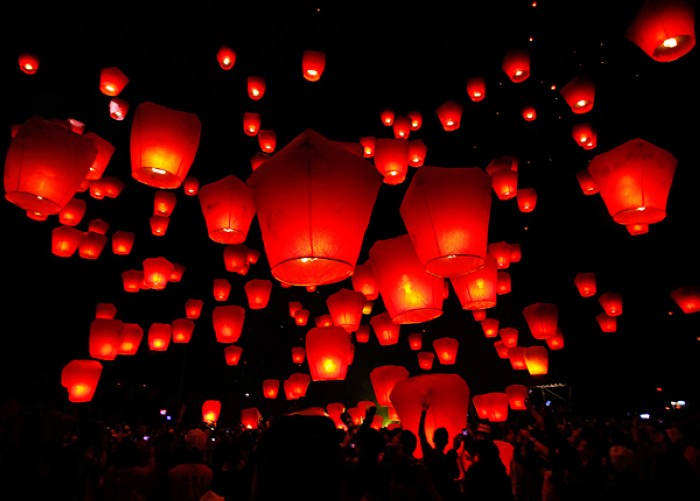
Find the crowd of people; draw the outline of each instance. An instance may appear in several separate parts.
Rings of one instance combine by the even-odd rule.
[[[700,420],[690,413],[671,418],[575,418],[568,413],[530,406],[527,412],[511,413],[507,422],[474,422],[452,438],[445,428],[437,428],[428,437],[424,419],[430,407],[429,395],[423,398],[423,411],[417,433],[396,424],[378,429],[372,425],[377,408],[370,405],[362,425],[345,419],[346,427],[339,427],[327,416],[298,413],[271,417],[255,429],[201,423],[187,426],[165,422],[158,425],[114,423],[81,419],[80,414],[52,409],[50,415],[28,411],[16,403],[4,402],[0,408],[0,468],[4,490],[22,493],[17,499],[58,499],[68,501],[265,501],[272,499],[342,501],[583,501],[700,499]]]

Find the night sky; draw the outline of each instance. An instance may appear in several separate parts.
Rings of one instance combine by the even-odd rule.
[[[118,230],[136,232],[135,247],[129,256],[115,256],[108,245],[97,260],[57,257],[50,252],[51,232],[59,220],[33,221],[6,199],[1,205],[4,292],[0,310],[3,320],[0,370],[5,394],[29,400],[68,399],[60,383],[60,369],[71,360],[89,358],[88,336],[97,303],[113,303],[119,319],[143,326],[183,318],[186,299],[203,299],[204,307],[189,345],[171,344],[166,352],[150,352],[145,337],[137,355],[103,362],[104,371],[92,405],[118,414],[126,409],[146,417],[184,403],[195,414],[206,398],[223,401],[222,420],[244,407],[258,406],[263,415],[341,401],[348,407],[374,398],[368,372],[380,365],[404,365],[412,375],[423,374],[405,337],[414,330],[423,332],[423,349],[430,350],[433,339],[450,335],[461,341],[456,366],[441,366],[436,358],[433,372],[460,373],[474,394],[503,390],[508,384],[563,385],[563,393],[580,412],[639,412],[679,398],[698,406],[700,314],[684,314],[669,294],[680,286],[699,285],[698,234],[697,49],[673,62],[657,63],[624,36],[642,3],[593,1],[570,13],[561,2],[492,1],[477,2],[346,2],[193,2],[132,7],[126,1],[107,14],[87,5],[70,7],[29,2],[18,5],[2,37],[2,152],[10,147],[10,127],[33,117],[77,120],[116,148],[104,175],[120,178],[126,187],[116,199],[95,200],[86,192],[76,194],[89,207],[79,229],[95,218],[109,223],[108,235]],[[387,108],[402,116],[414,110],[423,114],[423,127],[409,136],[428,145],[425,166],[485,168],[492,159],[508,154],[519,158],[518,186],[535,188],[539,197],[533,213],[520,213],[516,200],[492,200],[488,242],[519,243],[523,260],[511,264],[512,293],[501,295],[487,315],[519,330],[519,345],[544,344],[531,336],[521,310],[534,302],[556,303],[566,348],[550,352],[548,375],[530,376],[499,357],[470,311],[462,309],[452,289],[439,318],[421,324],[403,325],[398,345],[381,347],[373,333],[367,344],[358,344],[345,381],[312,382],[305,398],[295,401],[263,399],[261,381],[309,370],[292,362],[290,348],[302,345],[315,316],[327,314],[326,297],[342,288],[353,288],[350,279],[309,292],[303,287],[282,288],[276,280],[267,309],[248,311],[239,344],[245,349],[239,366],[227,366],[212,327],[213,279],[226,277],[233,287],[226,303],[247,306],[244,284],[254,278],[273,279],[256,217],[244,244],[262,253],[245,277],[225,270],[222,245],[209,239],[199,200],[176,188],[177,203],[165,237],[152,236],[149,224],[155,190],[131,178],[129,142],[133,109],[147,101],[196,114],[202,123],[201,141],[189,173],[205,185],[231,174],[244,181],[252,174],[250,158],[260,150],[257,140],[243,134],[243,112],[260,112],[263,128],[277,132],[277,151],[309,128],[332,140],[355,143],[363,136],[393,137],[392,128],[382,125],[379,112]],[[678,161],[663,221],[650,225],[649,234],[633,236],[610,216],[600,195],[584,196],[575,177],[596,156],[638,137],[672,153]],[[357,263],[365,262],[373,242],[407,233],[398,209],[416,169],[412,167],[402,185],[381,185]],[[182,280],[159,291],[124,292],[120,272],[142,266],[143,259],[158,256],[187,267]],[[108,116],[109,98],[98,90],[100,69],[117,65],[131,79],[119,97],[131,103],[128,117],[119,123]],[[588,76],[596,85],[595,106],[587,115],[574,115],[558,91],[576,76]],[[622,293],[625,308],[615,333],[603,333],[594,317],[603,310],[597,298],[607,291]],[[500,67],[506,50],[526,47],[531,53],[531,78],[513,84]],[[306,48],[326,52],[326,70],[318,83],[302,79],[300,58]],[[464,106],[460,130],[445,133],[434,110],[449,99]],[[590,121],[598,133],[598,147],[586,151],[571,138],[573,124]],[[578,272],[596,272],[598,295],[582,299],[573,282]],[[473,75],[486,78],[486,99],[471,102],[464,86]],[[31,77],[17,69],[20,51],[36,52],[42,64]],[[268,91],[259,102],[247,97],[246,77],[265,76]],[[299,301],[312,313],[307,327],[298,327],[288,313],[288,301]],[[214,57],[222,44],[237,51],[233,69],[224,72]],[[519,112],[526,103],[537,108],[537,120],[527,123]],[[363,323],[385,310],[380,297]]]

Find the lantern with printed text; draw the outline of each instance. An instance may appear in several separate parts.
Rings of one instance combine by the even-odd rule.
[[[339,282],[352,274],[382,179],[368,161],[350,152],[346,148],[308,129],[264,163],[266,168],[255,170],[247,181],[252,188],[264,245],[273,276],[280,281],[295,285],[321,285]]]
[[[117,230],[112,235],[111,243],[112,245],[112,252],[116,255],[129,255],[134,246],[135,236],[133,232]]]
[[[109,103],[109,114],[111,118],[117,121],[121,121],[125,119],[129,109],[129,103],[123,99],[114,97],[116,98],[111,99]]]
[[[203,300],[191,298],[186,301],[185,306],[185,310],[186,318],[193,319],[197,319],[200,317],[203,305]]]
[[[602,307],[607,315],[612,316],[618,316],[622,314],[623,310],[623,306],[622,295],[616,292],[607,292],[598,297],[599,302]]]
[[[518,175],[518,158],[511,156],[501,156],[491,161],[487,166],[486,171],[491,177],[491,181],[493,190],[499,200],[508,200],[517,197]]]
[[[384,346],[397,344],[399,339],[400,331],[400,324],[394,323],[387,311],[379,314],[375,315],[370,318],[370,324],[375,334],[380,345]]]
[[[305,358],[305,349],[302,347],[293,347],[291,350],[291,354],[293,363],[300,365],[304,362]]]
[[[558,317],[559,313],[558,306],[552,303],[539,302],[528,305],[523,309],[523,313],[532,335],[534,339],[542,340],[555,335],[558,327]]]
[[[449,132],[458,130],[461,125],[461,120],[464,107],[460,104],[451,100],[447,100],[436,109],[436,113],[444,131],[448,131]]]
[[[520,211],[524,213],[529,213],[535,210],[537,200],[537,191],[533,188],[519,188],[516,195],[518,206]]]
[[[546,375],[548,372],[548,366],[549,352],[547,348],[543,346],[532,346],[524,348],[524,357],[527,369],[530,375]]]
[[[116,306],[112,303],[101,302],[96,304],[95,318],[114,319],[116,315],[117,311]]]
[[[237,305],[218,305],[213,309],[212,316],[213,325],[216,335],[217,342],[222,343],[233,343],[237,342],[241,335],[243,326],[245,319],[245,309]]]
[[[400,207],[400,212],[414,248],[426,272],[441,277],[450,277],[470,272],[482,267],[487,250],[488,229],[492,195],[489,176],[480,168],[448,168],[428,166],[422,168],[416,173],[407,189]]]
[[[224,358],[227,365],[232,366],[236,366],[239,362],[243,351],[242,347],[232,344],[227,346],[223,350],[224,354]]]
[[[345,380],[348,366],[348,354],[351,348],[351,334],[341,327],[333,326],[329,327],[313,327],[306,335],[306,355],[312,381]]]
[[[348,332],[353,332],[358,329],[362,318],[362,312],[367,299],[363,293],[348,289],[343,288],[327,297],[326,302],[332,320],[332,324],[338,326],[345,328]]]
[[[317,82],[321,77],[325,69],[326,60],[326,56],[325,52],[314,50],[305,50],[302,55],[302,72],[304,79],[310,82]]]
[[[246,408],[242,409],[240,415],[240,419],[241,423],[245,429],[258,429],[262,416],[259,411],[255,406],[251,408]]]
[[[202,421],[207,424],[211,426],[215,425],[219,418],[221,410],[221,402],[217,400],[207,400],[203,402],[201,409],[202,417]]]
[[[574,114],[582,114],[587,113],[592,110],[594,104],[595,90],[595,83],[587,77],[580,76],[576,77],[560,89],[560,93]]]
[[[112,97],[118,96],[129,82],[129,78],[117,67],[113,66],[111,67],[103,68],[100,72],[100,78],[99,89],[104,95]]]
[[[679,287],[671,291],[670,295],[673,300],[681,309],[686,315],[700,311],[700,287],[693,285],[688,285]]]
[[[511,410],[527,410],[528,388],[527,386],[520,384],[512,384],[505,387],[505,392],[508,398],[508,403]]]
[[[390,394],[397,382],[403,380],[407,379],[410,375],[409,371],[404,367],[399,365],[385,365],[374,368],[369,375],[378,406],[392,406],[390,398]]]
[[[371,329],[369,324],[361,324],[355,332],[355,339],[357,343],[365,343],[369,342],[370,335],[371,333]]]
[[[470,99],[474,102],[478,102],[482,101],[485,97],[486,93],[486,83],[484,77],[472,77],[467,79],[466,86],[466,91]]]
[[[85,214],[87,207],[85,200],[73,197],[58,214],[58,218],[60,223],[67,226],[77,226],[82,220]]]
[[[148,343],[150,351],[155,351],[162,352],[167,350],[172,340],[172,335],[173,329],[171,324],[158,322],[154,322],[149,326],[148,333]]]
[[[123,325],[122,333],[118,350],[118,355],[122,355],[133,356],[137,353],[143,338],[144,334],[143,328],[138,324],[125,322]]]
[[[233,68],[236,62],[237,54],[233,49],[225,45],[221,45],[216,54],[216,58],[220,66],[224,70],[229,70]]]
[[[96,360],[84,360],[76,359],[69,362],[61,369],[61,384],[68,392],[68,398],[70,402],[79,403],[91,401],[94,396],[102,374],[103,368],[102,364]]]
[[[694,3],[690,0],[645,0],[633,21],[628,27],[625,34],[626,38],[636,45],[646,54],[656,62],[669,62],[677,60],[690,52],[695,45],[695,14]]]
[[[28,52],[20,52],[18,59],[19,67],[22,72],[28,75],[34,75],[38,71],[40,63],[40,59],[36,54]]]
[[[277,379],[265,379],[262,384],[263,390],[263,394],[264,398],[271,399],[276,399],[278,395],[280,385],[280,381]]]
[[[396,382],[390,394],[390,400],[400,419],[403,429],[411,430],[417,437],[419,434],[418,427],[422,410],[422,402],[426,395],[430,393],[430,405],[426,413],[425,426],[426,437],[432,437],[435,429],[442,427],[446,428],[449,437],[457,436],[466,425],[470,399],[470,391],[466,381],[458,374],[425,374],[415,376]],[[424,457],[419,442],[414,455],[417,459]]]
[[[262,309],[268,306],[272,288],[272,281],[265,279],[252,279],[245,284],[244,288],[247,296],[249,307],[252,309]]]
[[[354,290],[363,294],[368,301],[373,301],[378,298],[379,293],[376,279],[370,261],[356,265],[351,280]]]
[[[92,139],[76,133],[54,120],[48,120],[35,116],[27,120],[19,126],[13,136],[6,154],[4,169],[4,184],[6,200],[24,210],[49,215],[58,214],[70,201],[78,191],[96,157],[98,150]]]
[[[150,102],[145,102],[138,105],[133,116],[130,143],[132,176],[136,181],[155,188],[167,189],[178,188],[186,177],[193,163],[199,144],[201,132],[201,123],[195,114],[173,109]]]
[[[83,239],[84,233],[78,229],[71,226],[65,226],[61,225],[54,228],[51,232],[51,252],[58,257],[68,258],[74,255]]]
[[[587,169],[597,186],[609,212],[615,222],[624,225],[641,223],[652,224],[665,219],[667,200],[678,160],[670,153],[642,139],[637,138],[630,140],[607,152],[595,156],[588,165]]]
[[[502,69],[513,83],[520,83],[528,79],[530,75],[530,52],[526,49],[510,49],[505,54],[502,63]]]
[[[494,256],[487,254],[484,261],[485,264],[480,268],[465,274],[449,277],[449,280],[458,298],[463,309],[470,310],[482,310],[496,306],[497,302],[496,283],[498,270],[497,272],[496,260]]]
[[[443,314],[442,306],[444,297],[445,282],[443,278],[427,273],[424,266],[417,255],[409,235],[405,234],[393,238],[375,241],[369,251],[369,255],[382,299],[392,322],[399,324],[420,323],[435,319]]]
[[[185,318],[179,318],[171,321],[172,331],[172,343],[184,344],[189,343],[192,338],[195,325],[193,320]]]
[[[418,351],[422,349],[422,332],[411,332],[407,337],[410,349],[414,351]]]
[[[423,116],[421,112],[414,110],[407,112],[407,116],[410,121],[410,130],[415,131],[422,129],[423,120]]]
[[[149,258],[143,259],[144,284],[146,288],[157,290],[161,290],[165,288],[172,271],[173,264],[165,258],[161,256],[161,257]]]
[[[90,323],[89,340],[89,353],[92,358],[103,360],[114,360],[118,353],[121,342],[121,337],[123,330],[123,322],[116,319],[96,318]]]
[[[597,285],[596,274],[593,272],[578,272],[574,279],[574,283],[578,290],[581,297],[587,298],[594,296],[597,292]]]
[[[499,327],[500,321],[495,318],[485,318],[481,323],[482,329],[486,338],[496,338],[499,334]]]
[[[433,348],[436,353],[439,362],[444,365],[455,365],[458,352],[459,344],[457,339],[450,337],[444,337],[433,340]]]
[[[417,357],[419,366],[422,370],[432,370],[433,365],[435,357],[435,353],[431,351],[421,351],[417,353]]]
[[[409,142],[403,139],[391,138],[379,138],[375,141],[374,164],[376,169],[383,177],[383,183],[391,185],[396,185],[405,181],[408,169],[409,159],[408,153],[409,149]]]

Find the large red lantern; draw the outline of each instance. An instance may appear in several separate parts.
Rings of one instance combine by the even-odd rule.
[[[492,160],[487,166],[486,171],[491,177],[492,187],[494,192],[499,200],[508,200],[517,197],[518,175],[518,158],[511,156],[502,156]]]
[[[132,176],[136,181],[155,188],[167,189],[178,188],[187,176],[195,157],[199,145],[201,130],[201,123],[195,114],[173,109],[150,102],[145,102],[138,105],[133,117],[130,143]]]
[[[463,309],[470,310],[483,310],[496,306],[497,300],[496,284],[498,271],[494,255],[487,254],[484,261],[484,265],[479,269],[460,275],[449,277],[450,282],[458,298]]]
[[[527,386],[520,384],[511,384],[504,389],[508,399],[509,406],[511,410],[527,410],[527,403],[529,390]]]
[[[670,296],[686,315],[700,311],[700,287],[693,285],[679,287],[670,292]]]
[[[505,54],[502,63],[502,69],[513,83],[521,83],[530,77],[530,52],[526,49],[510,49]]]
[[[117,67],[113,66],[111,67],[103,68],[100,72],[100,79],[99,90],[105,95],[113,97],[118,96],[129,82],[129,78]]]
[[[306,335],[306,355],[312,381],[339,380],[345,380],[348,366],[348,355],[351,348],[351,335],[342,327],[333,326],[331,327],[313,327]]]
[[[532,335],[534,339],[542,340],[556,335],[559,311],[558,306],[552,303],[537,302],[526,306],[523,310],[523,314],[526,320]]]
[[[448,100],[441,104],[436,110],[437,115],[443,129],[448,132],[458,130],[461,125],[461,120],[464,109],[462,105],[454,101]]]
[[[409,371],[404,367],[399,365],[385,365],[374,368],[369,375],[376,399],[378,405],[387,407],[392,406],[390,398],[390,394],[397,382],[403,380],[407,379],[410,375]]]
[[[427,437],[432,437],[435,429],[442,427],[447,429],[449,437],[457,436],[466,425],[470,399],[470,391],[468,385],[462,377],[456,374],[425,374],[412,377],[396,382],[390,394],[390,401],[397,412],[404,429],[410,430],[418,436],[418,427],[422,410],[422,402],[426,395],[430,393],[430,405],[426,413],[425,430]],[[415,458],[423,458],[423,453],[419,443],[415,453]]]
[[[585,77],[579,76],[572,80],[560,89],[560,93],[574,114],[583,114],[592,110],[594,104],[595,90],[595,85],[593,81]]]
[[[574,279],[574,283],[578,290],[580,295],[585,298],[594,296],[597,292],[597,285],[596,274],[593,272],[578,272]]]
[[[272,288],[272,281],[265,279],[252,279],[245,284],[244,288],[247,296],[249,307],[252,309],[262,309],[268,306]]]
[[[58,214],[71,200],[79,190],[97,156],[98,150],[91,138],[75,133],[59,122],[38,117],[32,117],[19,126],[13,136],[5,157],[4,176],[5,199],[24,210],[49,215]]]
[[[237,305],[218,305],[213,309],[212,316],[213,325],[216,335],[217,342],[222,343],[233,343],[237,342],[241,335],[243,326],[245,319],[245,309]]]
[[[150,325],[148,332],[148,339],[149,349],[153,351],[167,351],[168,348],[172,340],[172,333],[173,329],[171,324],[155,322]]]
[[[398,324],[421,323],[437,318],[443,314],[442,306],[444,297],[445,283],[444,279],[427,273],[424,266],[417,255],[409,234],[404,234],[393,238],[375,241],[369,251],[370,258],[374,272],[384,304],[393,322]]]
[[[221,402],[217,400],[207,400],[203,402],[201,409],[202,417],[203,422],[209,425],[215,425],[219,418],[221,410]]]
[[[193,320],[186,318],[179,318],[172,321],[171,325],[172,327],[172,342],[175,343],[184,344],[189,343],[192,337],[195,326],[195,324]]]
[[[322,285],[338,282],[352,275],[382,179],[368,161],[350,152],[344,147],[308,129],[265,162],[264,166],[253,172],[248,181],[252,188],[264,245],[273,276],[278,280],[293,285]]]
[[[444,337],[433,340],[433,348],[437,356],[440,363],[444,365],[454,365],[458,354],[459,342],[457,339],[450,337]]]
[[[380,345],[384,346],[397,344],[399,339],[400,329],[400,324],[392,322],[391,316],[386,311],[370,318],[370,325],[374,331]]]
[[[240,244],[246,240],[251,223],[255,214],[255,206],[253,200],[252,189],[244,182],[235,176],[229,175],[218,181],[204,185],[199,190],[198,195],[205,220],[209,237],[215,242],[225,244]]]
[[[405,181],[408,170],[409,160],[409,143],[407,140],[394,138],[378,138],[375,142],[375,150],[373,158],[376,170],[382,175],[384,183],[390,185],[397,185]]]
[[[472,77],[467,79],[466,86],[466,91],[470,99],[474,102],[478,102],[482,101],[485,97],[486,93],[486,83],[484,77]]]
[[[271,399],[276,399],[278,395],[280,385],[280,381],[277,379],[265,379],[262,384],[263,390],[263,394],[264,398]]]
[[[605,311],[606,314],[610,316],[618,316],[622,314],[623,310],[623,305],[622,294],[617,292],[607,292],[598,297],[599,302]]]
[[[695,17],[694,2],[687,0],[646,0],[625,33],[626,38],[636,45],[646,54],[656,62],[667,62],[674,61],[690,52],[695,45]]]
[[[530,375],[546,375],[548,372],[548,366],[549,352],[547,348],[543,346],[532,346],[524,348],[524,356],[527,369]]]
[[[233,68],[236,62],[237,54],[233,49],[223,44],[218,50],[216,54],[216,58],[220,66],[224,70],[229,70]]]
[[[122,321],[116,319],[96,318],[90,323],[89,340],[89,353],[92,358],[103,360],[114,360],[118,354],[121,343],[121,338],[124,325]]]
[[[484,265],[484,260],[487,250],[488,230],[491,206],[491,179],[481,168],[448,168],[428,166],[420,169],[411,180],[400,207],[400,213],[417,254],[427,273],[442,277],[449,277],[466,273],[477,269]]]
[[[302,72],[304,79],[310,82],[317,82],[321,77],[325,69],[326,60],[326,56],[325,52],[314,50],[305,50],[302,55]]]
[[[326,297],[326,302],[333,324],[344,328],[349,332],[353,332],[358,329],[362,318],[363,309],[367,300],[363,293],[344,288]]]
[[[588,165],[587,169],[596,184],[610,214],[615,222],[624,225],[641,223],[652,224],[665,219],[667,200],[678,160],[670,153],[640,138],[630,140],[607,152],[595,156]]]
[[[93,397],[101,377],[103,368],[102,364],[96,360],[72,360],[63,367],[61,374],[61,384],[68,392],[68,398],[70,402],[81,403],[91,401]]]

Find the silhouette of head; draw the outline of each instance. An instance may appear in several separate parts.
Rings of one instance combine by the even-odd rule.
[[[433,442],[436,448],[441,451],[446,447],[449,441],[449,435],[447,429],[444,427],[439,427],[434,430],[433,437]]]
[[[398,436],[399,442],[405,455],[412,456],[417,448],[417,439],[416,435],[412,431],[407,429],[403,429]]]

